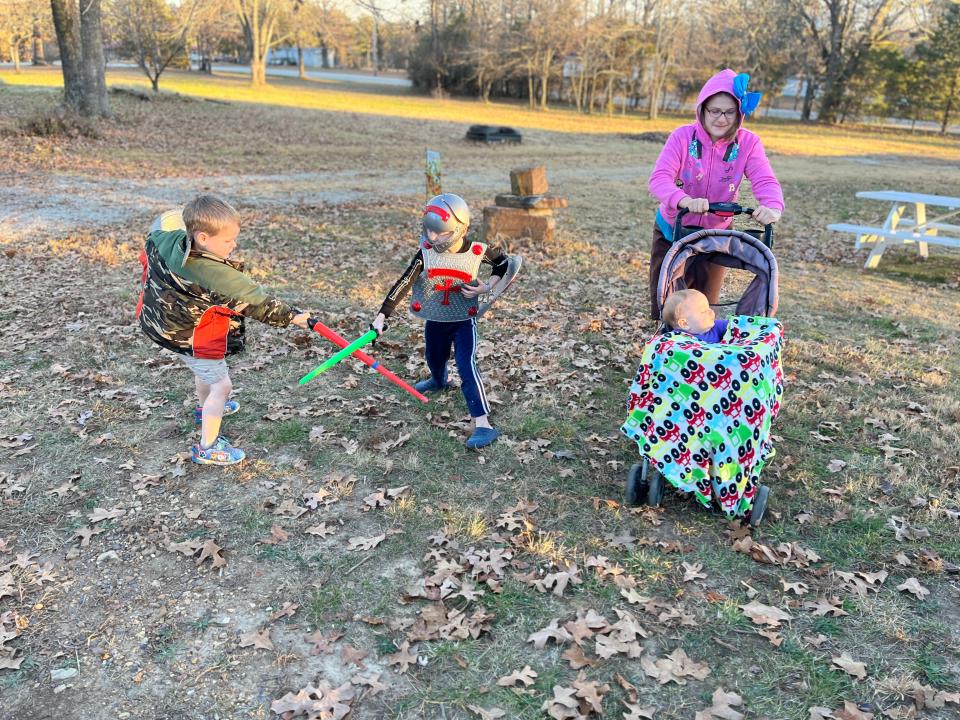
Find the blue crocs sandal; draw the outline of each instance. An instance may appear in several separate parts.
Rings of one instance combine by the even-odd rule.
[[[223,417],[236,413],[239,409],[239,403],[234,400],[227,400],[224,407]],[[193,411],[193,415],[195,423],[198,426],[202,424],[202,406],[197,406]]]
[[[475,429],[472,435],[465,443],[468,449],[478,449],[488,446],[497,440],[500,434],[497,430],[493,428],[480,427]]]
[[[218,436],[211,448],[203,449],[199,443],[192,446],[191,451],[192,461],[197,464],[205,464],[223,466],[229,466],[242,462],[245,458],[245,451],[231,446],[228,440],[222,436]]]

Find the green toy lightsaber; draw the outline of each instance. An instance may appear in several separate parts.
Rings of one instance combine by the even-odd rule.
[[[318,375],[324,372],[351,355],[360,348],[368,344],[377,338],[377,332],[372,329],[362,336],[342,349],[333,356],[299,380],[299,384],[304,385]]]

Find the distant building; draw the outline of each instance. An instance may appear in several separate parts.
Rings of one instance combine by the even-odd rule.
[[[310,69],[333,68],[337,66],[336,50],[332,48],[313,47],[302,49],[303,54],[304,66]],[[298,66],[298,51],[296,47],[287,46],[271,49],[267,57],[267,63],[273,65],[283,65]]]

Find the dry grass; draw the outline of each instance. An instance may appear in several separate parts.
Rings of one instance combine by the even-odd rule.
[[[346,335],[358,335],[411,252],[424,137],[439,138],[449,190],[462,190],[476,208],[504,188],[510,166],[537,159],[547,164],[554,191],[572,200],[560,219],[561,234],[553,247],[516,249],[526,256],[523,280],[484,325],[481,361],[505,439],[483,454],[465,452],[465,405],[457,392],[419,407],[359,367],[343,365],[304,389],[294,381],[330,349],[302,333],[251,328],[252,348],[232,366],[241,412],[227,420],[227,432],[252,458],[240,469],[206,469],[182,462],[192,434],[188,372],[157,354],[130,320],[150,189],[130,181],[131,207],[111,226],[80,214],[70,232],[39,229],[27,237],[4,230],[4,342],[0,347],[0,535],[15,550],[52,564],[55,578],[32,585],[38,568],[29,562],[21,596],[0,598],[0,611],[15,610],[22,622],[20,671],[0,670],[4,711],[17,717],[269,717],[268,702],[319,676],[343,682],[351,673],[341,655],[311,655],[303,637],[319,627],[370,654],[364,661],[390,688],[355,702],[353,718],[469,718],[468,704],[504,708],[509,718],[542,718],[541,704],[554,684],[568,685],[575,677],[557,649],[535,650],[524,640],[551,620],[591,607],[610,618],[625,603],[615,586],[585,570],[587,555],[605,555],[637,578],[639,592],[684,608],[696,626],[682,627],[633,607],[650,633],[645,651],[660,658],[678,646],[713,671],[704,683],[656,686],[634,661],[609,659],[585,671],[614,688],[603,702],[611,718],[623,695],[615,679],[617,672],[639,687],[641,704],[657,707],[656,717],[688,720],[718,685],[743,694],[750,717],[805,720],[814,704],[838,708],[844,699],[890,709],[915,680],[938,688],[957,690],[959,652],[956,575],[924,556],[957,563],[957,521],[944,511],[960,506],[956,447],[960,445],[957,254],[936,252],[926,264],[896,251],[877,272],[864,273],[849,243],[822,230],[826,222],[881,210],[852,200],[855,189],[895,184],[932,192],[960,179],[956,167],[888,156],[879,166],[822,156],[819,143],[800,137],[811,153],[773,159],[790,204],[777,241],[782,264],[781,317],[787,326],[785,409],[776,426],[778,456],[768,472],[775,516],[754,535],[763,544],[797,541],[823,556],[811,569],[762,565],[730,548],[724,525],[671,498],[661,512],[631,513],[619,501],[625,468],[637,458],[617,433],[627,383],[650,323],[646,318],[646,244],[653,204],[644,196],[644,171],[658,149],[618,137],[612,121],[445,102],[463,112],[417,120],[434,102],[412,97],[299,89],[304,102],[317,103],[309,114],[282,106],[297,84],[278,83],[275,105],[117,100],[118,119],[99,140],[0,140],[15,153],[5,175],[8,191],[18,190],[18,216],[42,210],[48,188],[65,170],[93,179],[75,190],[93,204],[97,188],[118,194],[115,178],[143,178],[143,166],[181,177],[186,194],[192,187],[227,187],[244,214],[242,246],[258,277],[282,296],[311,308]],[[396,621],[415,618],[423,603],[400,604],[403,589],[431,568],[429,538],[443,527],[465,548],[497,546],[498,516],[522,501],[539,505],[517,531],[516,567],[476,604],[496,617],[480,638],[420,643],[427,664],[400,675],[385,669],[385,656],[405,637]],[[804,581],[812,597],[840,597],[849,616],[816,618],[800,606],[777,649],[756,632],[737,606],[748,601],[744,581],[759,592],[757,600],[778,607],[794,603],[780,582]],[[284,172],[287,164],[323,162],[302,203],[243,193],[223,172]],[[515,113],[536,128],[520,148],[478,148],[461,142],[464,110]],[[375,352],[395,372],[411,380],[422,373],[420,328],[404,318]],[[559,597],[538,592],[515,576],[577,562],[585,581]],[[226,548],[227,565],[220,573],[167,549],[169,543],[211,537]],[[890,573],[879,593],[848,593],[830,570]],[[293,520],[280,509],[326,482],[339,500]],[[529,664],[541,675],[526,696],[495,685],[495,679]],[[411,485],[412,496],[383,509],[364,511],[363,498],[380,488]],[[868,665],[867,680],[854,681],[829,666],[844,650]],[[930,537],[898,542],[886,523],[892,516],[928,529]],[[274,651],[238,647],[240,633],[270,626]],[[80,662],[80,673],[63,694],[53,694],[49,671]],[[249,92],[231,77],[202,82],[189,92]],[[897,156],[915,142],[926,143],[918,154],[938,152],[938,140],[885,136]],[[398,529],[369,553],[349,552],[346,541]],[[932,592],[925,602],[894,590],[906,577],[915,576]],[[352,184],[356,199],[324,202],[319,185]],[[831,129],[820,132],[845,156],[865,153]],[[702,564],[706,580],[684,584],[682,561]],[[25,107],[0,104],[0,123],[13,126]],[[608,541],[623,531],[650,542],[630,549]],[[341,95],[384,116],[345,114]],[[124,508],[126,515],[94,524],[94,508]],[[336,153],[301,133],[321,124]],[[172,109],[183,110],[192,133],[186,149]],[[584,134],[537,123],[592,122]],[[760,129],[772,147],[779,133],[801,128],[769,125]],[[300,603],[295,615],[267,621],[286,601]],[[336,534],[320,539],[303,531],[324,521]],[[285,542],[266,544],[274,524],[291,536]],[[101,528],[81,547],[75,530]],[[955,718],[955,705],[924,717]],[[914,565],[902,569],[893,558],[902,550]],[[840,473],[827,472],[833,458],[848,463]],[[306,160],[288,142],[299,133]],[[389,142],[370,143],[369,132],[387,134]],[[412,437],[396,448],[382,449],[407,432]],[[887,457],[884,445],[914,452]],[[32,93],[38,111],[50,93]],[[825,635],[817,649],[805,637]]]

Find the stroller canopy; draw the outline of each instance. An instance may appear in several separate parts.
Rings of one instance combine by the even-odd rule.
[[[760,239],[749,233],[731,229],[704,229],[692,233],[673,243],[665,257],[659,274],[657,297],[661,311],[668,296],[673,292],[687,288],[686,274],[695,262],[709,262],[731,268],[749,271],[755,275],[736,304],[735,314],[741,315],[773,317],[776,313],[778,305],[778,283],[779,273],[776,259],[771,251]]]

